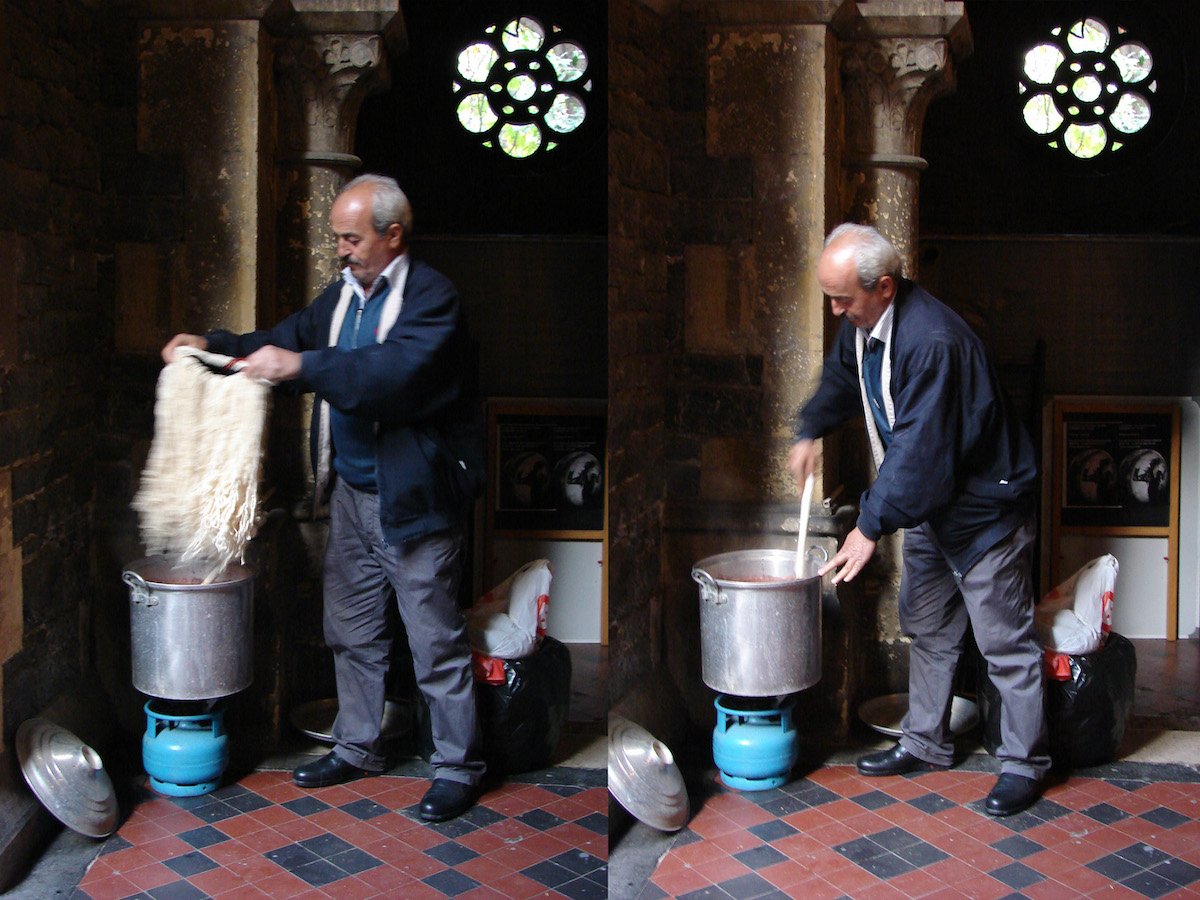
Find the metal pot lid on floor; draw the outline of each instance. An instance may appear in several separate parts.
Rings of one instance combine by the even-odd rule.
[[[859,718],[873,729],[883,734],[897,738],[903,735],[901,724],[908,709],[908,693],[898,693],[874,698],[861,704],[858,710]],[[971,729],[979,722],[979,709],[975,701],[962,695],[952,697],[950,720],[949,724],[952,735],[958,737]]]
[[[618,715],[610,715],[609,721],[608,764],[608,788],[618,802],[632,815],[644,823],[663,831],[677,831],[687,823],[689,806],[683,778],[669,749],[640,726]]]
[[[42,804],[62,823],[78,833],[95,838],[107,837],[117,829],[118,807],[113,786],[98,754],[71,732],[44,718],[36,717],[21,723],[16,735],[16,749],[24,779]]]
[[[339,706],[337,698],[327,698],[307,702],[292,709],[290,719],[294,727],[303,734],[315,740],[326,743],[334,743],[332,733]],[[400,698],[390,698],[386,701],[381,725],[381,737],[386,740],[394,740],[412,731],[415,716],[413,701]]]

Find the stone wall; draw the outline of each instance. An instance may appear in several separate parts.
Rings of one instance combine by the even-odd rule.
[[[665,21],[637,0],[614,0],[610,3],[609,292],[609,537],[610,541],[609,596],[610,698],[625,698],[639,685],[654,690],[647,680],[657,675],[663,652],[661,566],[662,510],[665,482],[668,358],[681,339],[672,278],[677,272],[679,245],[672,219],[668,141],[675,127],[670,101],[671,63],[675,37]]]
[[[11,873],[14,860],[11,851],[21,829],[41,813],[19,789],[11,743],[19,724],[42,711],[90,665],[91,580],[89,546],[102,373],[97,365],[109,328],[98,287],[94,225],[100,217],[96,63],[92,12],[85,2],[46,3],[8,0],[0,4],[0,376],[0,830],[0,887]]]
[[[0,193],[6,198],[0,209],[0,407],[0,473],[5,479],[10,533],[5,540],[7,565],[0,566],[0,621],[22,625],[17,635],[5,635],[0,712],[3,737],[8,741],[21,721],[39,711],[88,663],[85,631],[90,612],[89,541],[99,389],[97,362],[108,327],[98,292],[94,225],[99,217],[99,150],[96,134],[98,97],[89,8],[83,3],[45,4],[13,0],[4,4],[0,34],[4,50],[0,83]]]

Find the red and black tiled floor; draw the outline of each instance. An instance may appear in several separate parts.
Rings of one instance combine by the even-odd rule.
[[[81,900],[223,898],[521,898],[544,897],[599,898],[607,896],[607,793],[602,769],[550,769],[527,781],[510,780],[485,792],[477,805],[461,818],[433,825],[420,821],[416,810],[429,782],[424,778],[390,774],[317,790],[301,790],[291,783],[290,771],[258,771],[208,795],[192,798],[168,798],[144,791],[117,833],[108,839],[72,896]]]
[[[1031,810],[1004,819],[986,815],[981,802],[995,781],[995,773],[961,768],[889,778],[864,778],[850,765],[826,765],[778,789],[744,793],[724,788],[714,776],[706,781],[698,810],[637,894],[639,900],[672,897],[700,900],[738,898],[947,898],[1200,897],[1200,773],[1190,767],[1123,764],[1090,771],[1097,777],[1072,776],[1051,785]]]

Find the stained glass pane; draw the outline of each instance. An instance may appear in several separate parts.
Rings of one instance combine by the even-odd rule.
[[[482,133],[493,127],[497,119],[485,95],[481,93],[473,93],[463,98],[456,109],[459,122],[465,129],[474,133]]]
[[[582,77],[587,67],[587,55],[583,48],[573,43],[566,42],[555,45],[547,53],[547,57],[554,68],[559,80],[565,82],[573,81]]]
[[[510,96],[515,100],[522,101],[526,100],[536,92],[537,85],[533,78],[527,75],[521,74],[510,79],[507,85],[507,90]]]
[[[1023,112],[1026,123],[1031,130],[1039,134],[1046,134],[1054,132],[1062,123],[1063,119],[1056,106],[1051,95],[1043,93],[1033,96],[1025,105]]]
[[[586,116],[586,110],[581,100],[573,94],[564,92],[557,95],[545,117],[546,124],[555,131],[561,133],[567,133],[575,130],[582,124]]]
[[[1115,49],[1112,54],[1112,58],[1118,69],[1124,82],[1129,83],[1140,82],[1150,75],[1153,63],[1152,57],[1148,49],[1139,44],[1127,43]]]
[[[1039,84],[1052,84],[1056,70],[1065,58],[1061,50],[1052,44],[1043,44],[1033,48],[1026,53],[1024,67],[1024,73],[1031,80]]]
[[[1094,76],[1089,75],[1076,79],[1072,86],[1072,90],[1075,96],[1080,100],[1084,102],[1090,102],[1100,95],[1101,91],[1101,82]]]
[[[474,82],[483,82],[487,79],[488,73],[499,57],[495,49],[489,44],[481,42],[469,46],[459,53],[457,70],[465,78]]]
[[[533,123],[518,125],[507,123],[501,127],[499,134],[500,148],[508,155],[515,158],[523,158],[535,153],[541,143],[541,130]]]
[[[522,17],[511,21],[506,25],[502,38],[503,46],[510,51],[521,50],[536,50],[541,47],[545,36],[545,31],[542,25],[536,20],[530,17]]]
[[[1102,152],[1107,142],[1107,133],[1103,126],[1096,124],[1083,125],[1073,124],[1067,127],[1064,134],[1064,142],[1067,149],[1073,155],[1080,158],[1092,158]]]
[[[1067,43],[1069,48],[1076,53],[1095,52],[1102,52],[1109,44],[1109,29],[1100,19],[1088,18],[1073,25],[1067,37]]]
[[[1130,134],[1139,131],[1147,125],[1151,117],[1150,106],[1144,98],[1137,94],[1130,92],[1122,95],[1110,119],[1114,127],[1123,133]]]

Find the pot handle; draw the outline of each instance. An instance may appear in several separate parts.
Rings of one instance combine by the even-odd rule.
[[[828,561],[829,557],[828,551],[822,546],[818,545],[812,545],[807,550],[805,556],[805,563],[810,577],[815,577],[819,569]]]
[[[701,602],[725,603],[725,599],[716,582],[708,573],[701,569],[695,567],[692,571],[692,577],[700,586]]]
[[[148,608],[157,604],[157,598],[150,589],[148,584],[136,572],[126,570],[123,574],[123,581],[131,588],[131,603],[144,603]]]

